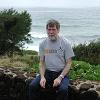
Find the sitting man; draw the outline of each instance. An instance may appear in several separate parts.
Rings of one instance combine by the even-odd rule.
[[[67,99],[68,95],[68,88],[69,80],[67,75],[70,69],[71,63],[71,57],[75,56],[74,55],[74,53],[72,49],[70,44],[69,44],[68,40],[64,39],[64,38],[59,36],[60,26],[59,22],[53,19],[52,19],[47,22],[46,28],[48,36],[48,37],[41,42],[39,48],[40,64],[39,62],[40,75],[39,75],[30,83],[29,88],[29,92],[30,100],[37,100],[39,96],[38,95],[39,92],[38,92],[41,88],[48,89],[49,87],[56,88],[57,92],[57,96],[56,100],[69,100]]]

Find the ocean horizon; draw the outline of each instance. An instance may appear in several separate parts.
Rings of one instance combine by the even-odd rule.
[[[39,8],[24,8],[16,9],[20,12],[26,10],[31,15],[32,23],[31,29],[29,33],[33,36],[32,37],[33,43],[31,44],[25,44],[25,49],[29,50],[33,50],[38,51],[39,49],[39,44],[43,39],[47,37],[46,28],[46,24],[49,19],[55,19],[59,21],[61,26],[59,35],[60,34],[63,37],[69,40],[72,46],[77,45],[81,43],[84,44],[84,43],[88,43],[95,40],[100,39],[100,9],[99,7],[81,8],[41,8],[37,7]]]
[[[59,34],[64,37],[68,39],[71,43],[72,46],[75,45],[82,43],[88,43],[92,41],[96,40],[100,38],[100,12],[100,8],[32,8],[27,10],[31,15],[32,20],[32,24],[30,34],[32,35],[33,39],[33,43],[31,44],[26,45],[27,49],[34,50],[38,51],[40,41],[41,42],[46,36],[47,38],[46,28],[45,30],[46,22],[50,19],[55,19],[59,21],[61,25],[60,32]]]

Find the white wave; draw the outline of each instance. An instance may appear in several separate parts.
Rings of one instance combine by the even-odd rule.
[[[39,43],[36,47],[36,45],[31,46],[33,45],[25,45],[25,50],[33,50],[39,52]]]
[[[41,38],[39,39],[47,37],[47,34],[34,32],[29,32],[29,35],[30,33],[32,37],[35,38]]]

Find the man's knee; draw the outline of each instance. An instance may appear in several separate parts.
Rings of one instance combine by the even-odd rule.
[[[58,90],[58,92],[64,93],[68,93],[68,88],[60,87]]]
[[[37,90],[40,86],[40,77],[38,76],[33,80],[32,81],[29,85],[29,89],[32,89]]]
[[[30,91],[33,90],[34,86],[35,87],[31,82],[29,85],[29,89]]]
[[[36,83],[35,85],[32,81],[29,85],[29,90],[32,91],[37,90],[38,87]]]

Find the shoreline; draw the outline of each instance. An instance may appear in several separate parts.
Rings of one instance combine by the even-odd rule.
[[[72,47],[78,46],[80,44],[86,44],[87,45],[92,42],[98,41],[100,38],[95,39],[91,40],[92,39],[85,41],[80,41],[80,42],[76,39],[78,41],[74,41],[72,40],[71,42],[71,39],[68,39],[68,40],[70,43]],[[25,50],[32,50],[38,52],[39,52],[39,43],[43,40],[40,41],[36,44],[37,41],[34,42],[34,40],[32,44],[25,44]],[[80,38],[80,40],[81,40],[81,39]]]

